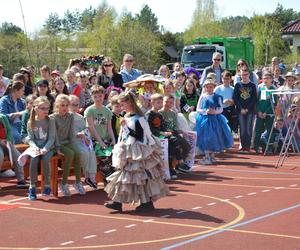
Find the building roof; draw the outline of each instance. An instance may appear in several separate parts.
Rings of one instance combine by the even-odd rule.
[[[300,19],[298,19],[294,21],[283,28],[282,31],[283,34],[300,34]]]
[[[178,52],[173,48],[175,47],[170,46],[166,46],[165,48],[164,46],[164,50],[163,48],[164,52],[165,52],[172,58],[177,58],[178,54]]]

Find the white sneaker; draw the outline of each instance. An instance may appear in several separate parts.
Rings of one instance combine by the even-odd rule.
[[[64,184],[60,183],[59,186],[60,189],[64,196],[71,196],[71,193],[69,189],[69,185],[68,184]]]
[[[211,155],[210,160],[212,163],[216,163],[217,161],[215,157],[213,155],[212,157]]]
[[[199,162],[201,163],[199,164],[206,165],[212,165],[212,161],[210,159],[206,158],[205,158]]]
[[[16,176],[15,172],[11,169],[9,169],[5,171],[1,173],[0,172],[0,176],[3,177],[7,178],[14,177]]]
[[[77,183],[75,183],[74,186],[75,190],[81,195],[85,195],[86,193],[84,188],[81,182]]]

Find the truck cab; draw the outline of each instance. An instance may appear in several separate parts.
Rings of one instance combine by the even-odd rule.
[[[203,71],[205,67],[212,65],[212,57],[213,53],[218,52],[222,53],[221,68],[225,68],[226,63],[225,50],[224,46],[214,45],[201,45],[195,44],[197,45],[189,45],[184,47],[183,50],[181,60],[182,65],[184,68],[189,67],[193,67],[197,70],[201,72]]]

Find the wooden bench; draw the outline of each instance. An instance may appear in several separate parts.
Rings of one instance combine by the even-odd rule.
[[[55,197],[58,197],[58,166],[60,160],[62,166],[64,162],[64,156],[60,155],[55,155],[51,158],[50,162],[51,174],[51,188],[52,192]],[[41,184],[42,190],[44,187],[44,174],[43,161],[41,161]],[[104,179],[100,172],[98,170],[96,176],[96,181],[97,183],[105,181],[104,180]],[[97,164],[99,163],[97,157]]]

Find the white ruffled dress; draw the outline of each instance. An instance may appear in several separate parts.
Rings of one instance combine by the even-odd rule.
[[[169,190],[163,179],[163,161],[161,157],[161,150],[160,143],[152,134],[145,118],[136,115],[126,118],[128,128],[135,130],[135,124],[137,119],[143,128],[143,142],[138,141],[135,137],[128,135],[123,131],[120,132],[119,140],[113,150],[112,162],[116,170],[112,175],[107,178],[108,182],[107,186],[105,188],[109,198],[116,202],[125,203],[145,203],[150,201],[154,201],[169,194]]]

